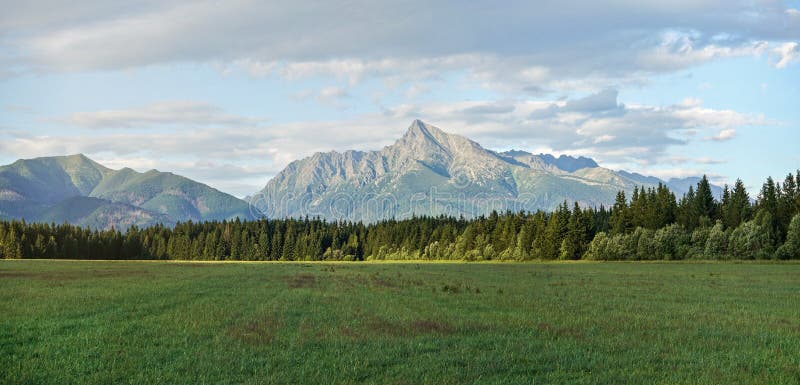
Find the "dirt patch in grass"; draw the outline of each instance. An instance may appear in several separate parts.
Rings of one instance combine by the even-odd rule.
[[[370,275],[360,274],[349,274],[337,276],[334,278],[340,283],[348,287],[365,286],[377,288],[388,289],[396,291],[425,285],[424,281],[416,279],[393,278],[385,275],[375,274]]]
[[[580,330],[576,328],[566,327],[559,327],[546,323],[542,322],[537,325],[537,329],[544,333],[554,336],[559,337],[567,337],[581,340],[584,339],[584,335]]]
[[[361,339],[368,335],[377,335],[393,337],[409,337],[432,334],[449,335],[458,332],[457,328],[447,322],[428,319],[421,319],[409,321],[391,321],[378,317],[373,317],[368,318],[362,322],[362,327],[355,329],[348,327],[344,327],[339,329],[340,334],[346,337],[354,339]]]
[[[404,331],[399,323],[395,323],[378,317],[370,317],[364,324],[365,330],[371,332],[378,334],[396,336],[403,335]]]
[[[435,333],[446,334],[450,334],[455,331],[454,327],[450,324],[438,321],[428,320],[414,320],[410,325],[411,330],[418,334]]]
[[[285,277],[284,279],[288,287],[292,289],[307,288],[314,288],[317,284],[317,280],[315,276],[311,274],[300,274],[293,276]]]
[[[378,276],[373,276],[371,281],[373,285],[388,288],[393,288],[397,287],[396,283],[389,280],[385,278]]]
[[[790,320],[785,318],[781,318],[771,324],[771,329],[776,330],[783,331],[800,332],[800,324],[794,322]]]
[[[86,279],[105,278],[121,278],[135,276],[149,275],[149,271],[143,270],[114,269],[116,270],[97,270],[75,271],[63,271],[59,272],[41,271],[0,271],[0,279],[5,278],[19,278],[48,281],[60,281]]]
[[[349,327],[340,327],[339,331],[341,335],[351,339],[361,339],[363,335],[357,331]]]
[[[234,339],[252,345],[260,345],[269,344],[273,342],[279,331],[281,326],[277,318],[270,316],[264,316],[259,318],[241,323],[233,326],[228,329],[228,335]]]
[[[178,263],[168,263],[169,266],[177,267],[200,268],[216,268],[223,267],[223,264],[213,263],[191,262],[182,262]]]
[[[28,276],[34,275],[30,272],[14,271],[0,271],[0,278],[13,278],[30,277]]]

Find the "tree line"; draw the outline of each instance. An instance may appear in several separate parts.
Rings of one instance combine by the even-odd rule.
[[[97,230],[66,224],[28,223],[24,221],[0,221],[0,258],[243,260],[347,260],[390,259],[515,260],[591,259],[596,260],[765,259],[800,259],[800,173],[789,174],[781,184],[768,177],[755,199],[751,198],[741,180],[723,189],[721,199],[716,199],[706,176],[679,199],[665,186],[635,188],[630,198],[620,191],[612,207],[583,207],[565,202],[552,212],[496,212],[473,219],[423,216],[402,220],[385,220],[369,225],[358,222],[330,222],[317,218],[216,221],[199,223],[187,222],[168,227],[160,225],[144,228],[132,227],[123,232],[115,229]]]

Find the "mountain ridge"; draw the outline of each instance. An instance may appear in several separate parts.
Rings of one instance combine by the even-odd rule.
[[[236,218],[251,219],[248,203],[211,187],[176,174],[154,170],[141,173],[127,167],[119,170],[110,169],[81,154],[74,155],[20,159],[8,165],[0,166],[0,217],[24,219],[29,221],[64,222],[96,228],[127,227],[132,225],[145,226],[158,223],[172,225],[179,221],[219,220]]]
[[[448,133],[434,126],[415,119],[403,135],[394,142],[378,150],[362,151],[357,150],[318,152],[289,164],[246,202],[209,186],[170,172],[151,170],[139,172],[127,167],[116,170],[106,167],[82,154],[24,159],[0,167],[0,219],[24,218],[29,221],[66,222],[98,228],[145,226],[159,223],[170,225],[180,221],[195,221],[255,218],[254,212],[270,217],[318,216],[332,220],[362,220],[366,222],[419,215],[447,215],[473,217],[495,210],[552,210],[565,200],[587,206],[611,205],[618,191],[632,191],[635,186],[654,187],[661,182],[679,196],[700,180],[696,177],[664,180],[650,176],[602,167],[591,158],[564,155],[536,154],[521,150],[493,151],[464,136]],[[715,195],[722,195],[719,186],[711,186]]]
[[[332,220],[345,219],[371,221],[420,215],[458,215],[473,216],[487,214],[490,209],[507,210],[551,210],[565,200],[586,205],[611,205],[619,190],[631,191],[637,186],[654,187],[661,182],[679,196],[689,188],[686,179],[662,180],[658,178],[600,167],[592,158],[535,154],[519,150],[495,152],[466,137],[445,132],[418,119],[413,121],[404,134],[392,144],[373,151],[319,152],[303,159],[296,160],[270,180],[260,192],[252,196],[252,204],[268,217],[320,216]]]

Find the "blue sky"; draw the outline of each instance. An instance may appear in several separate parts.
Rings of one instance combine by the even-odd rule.
[[[242,197],[255,192],[291,161],[323,150],[378,149],[395,141],[415,118],[473,139],[489,148],[591,156],[605,167],[635,171],[664,178],[706,174],[720,184],[741,178],[755,190],[769,174],[780,178],[800,165],[800,14],[798,1],[678,1],[655,3],[622,0],[587,4],[579,1],[481,3],[404,1],[266,3],[247,0],[220,3],[211,1],[62,2],[37,0],[5,4],[0,20],[0,164],[31,157],[83,153],[111,167],[173,171]]]

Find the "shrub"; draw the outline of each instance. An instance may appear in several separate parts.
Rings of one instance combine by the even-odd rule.
[[[727,257],[727,250],[728,238],[726,234],[723,230],[722,222],[718,221],[709,232],[704,250],[704,258],[709,259],[722,259]]]
[[[590,243],[587,251],[584,255],[584,259],[593,260],[606,260],[608,255],[607,251],[610,238],[608,236],[605,232],[598,232]]]
[[[769,251],[771,248],[770,231],[767,227],[759,224],[757,220],[752,220],[742,224],[732,232],[728,244],[728,250],[732,257],[742,259],[765,258],[769,256]]]
[[[777,259],[800,259],[800,214],[793,217],[788,228],[787,234],[787,238],[784,244],[777,250],[776,255]]]
[[[657,259],[677,260],[685,258],[688,252],[690,241],[690,237],[680,225],[675,224],[671,224],[656,231],[654,237]]]
[[[645,260],[655,259],[657,253],[656,244],[654,238],[655,234],[655,230],[645,229],[640,227],[634,232],[634,236],[637,240],[636,253],[636,259]]]
[[[697,228],[692,232],[691,237],[691,245],[688,252],[687,257],[690,258],[705,258],[705,250],[707,242],[711,229],[710,223],[707,223],[707,226],[702,226]],[[708,219],[704,217],[706,220]]]

